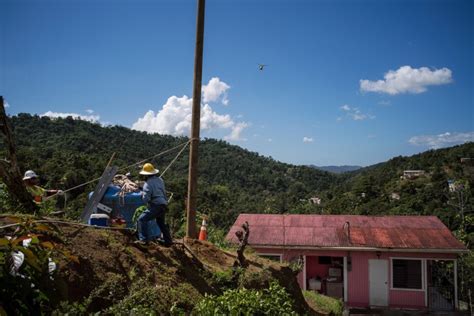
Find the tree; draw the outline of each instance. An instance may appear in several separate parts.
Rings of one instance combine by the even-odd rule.
[[[5,111],[3,96],[0,96],[0,127],[7,149],[8,159],[0,159],[0,176],[6,185],[10,195],[14,197],[18,200],[25,210],[32,213],[36,212],[38,208],[32,199],[31,194],[27,192],[26,188],[22,180],[22,176],[17,162],[16,149],[9,121]]]

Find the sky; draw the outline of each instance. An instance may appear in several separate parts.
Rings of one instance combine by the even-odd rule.
[[[398,156],[474,141],[474,1],[450,0],[377,0],[326,0],[206,0],[201,125],[201,137],[217,138],[280,161],[296,164],[333,165],[370,165]],[[197,1],[105,0],[0,0],[0,93],[7,102],[7,111],[11,116],[23,112],[54,117],[69,115],[105,125],[120,125],[153,133],[190,136]],[[258,64],[266,64],[261,71]]]

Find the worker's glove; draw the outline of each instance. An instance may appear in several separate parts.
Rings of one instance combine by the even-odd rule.
[[[64,191],[60,190],[58,190],[56,194],[60,196],[63,196],[64,195]]]

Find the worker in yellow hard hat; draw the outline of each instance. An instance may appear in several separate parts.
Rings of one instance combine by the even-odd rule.
[[[148,221],[155,219],[163,235],[163,245],[167,247],[171,246],[173,243],[169,229],[165,222],[165,215],[167,211],[167,205],[168,203],[163,179],[158,176],[159,172],[151,163],[145,163],[139,174],[146,177],[146,181],[143,187],[143,193],[142,197],[144,202],[147,203],[148,208],[139,216],[137,224],[139,239],[138,243],[142,244],[146,244],[150,241],[148,234]]]
[[[57,194],[60,195],[64,195],[63,191],[59,190],[47,190],[39,186],[39,177],[33,170],[29,170],[24,173],[23,181],[25,185],[27,190],[33,197],[35,203],[40,204],[43,200],[46,197]]]

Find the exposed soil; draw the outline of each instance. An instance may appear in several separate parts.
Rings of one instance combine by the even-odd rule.
[[[115,230],[76,226],[65,224],[54,224],[60,233],[61,243],[57,243],[61,249],[70,252],[71,258],[63,258],[58,264],[58,269],[55,285],[59,290],[58,301],[81,302],[88,299],[88,311],[93,312],[105,309],[130,295],[134,288],[149,288],[159,290],[163,308],[159,313],[167,312],[173,304],[187,311],[192,310],[194,304],[207,294],[219,294],[223,290],[212,280],[215,273],[230,272],[236,257],[235,253],[220,250],[210,243],[196,240],[179,240],[170,249],[156,244],[144,247],[133,244],[136,239],[129,231]],[[277,279],[295,301],[295,309],[301,314],[311,312],[302,295],[294,274],[288,267],[253,255],[251,251],[246,256],[250,266],[245,270],[241,285],[247,288],[266,288],[272,278]]]

